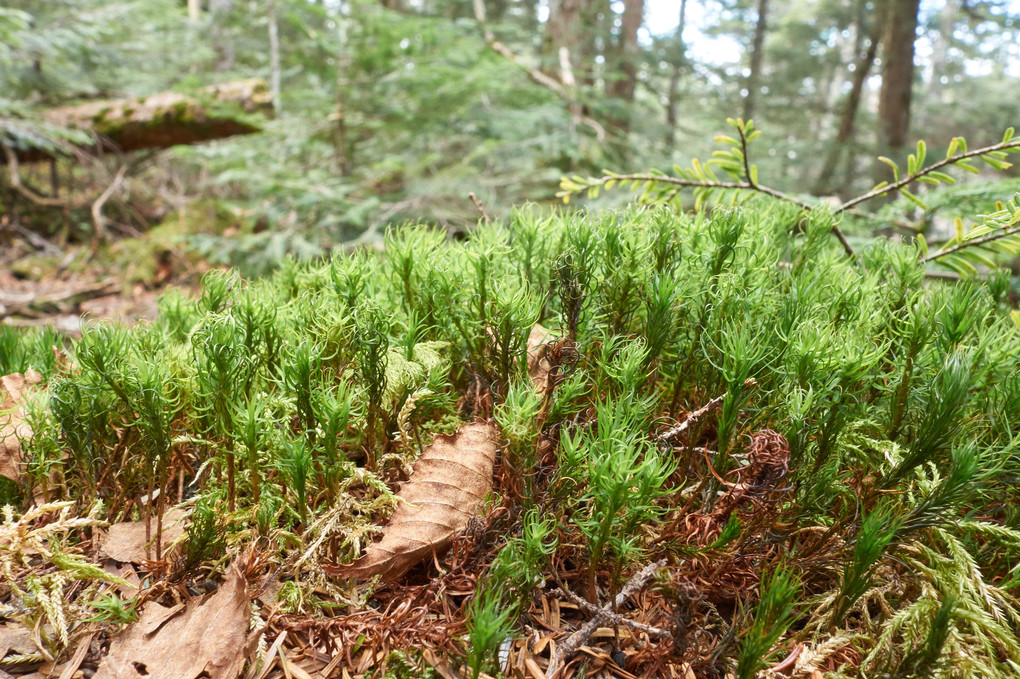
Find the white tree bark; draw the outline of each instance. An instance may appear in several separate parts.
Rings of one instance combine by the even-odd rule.
[[[281,74],[279,28],[275,0],[267,0],[268,31],[269,37],[270,87],[270,91],[274,112],[278,115],[281,109],[280,97],[281,93]]]

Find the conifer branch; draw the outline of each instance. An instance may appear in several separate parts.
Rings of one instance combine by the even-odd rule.
[[[1015,149],[1020,149],[1020,137],[982,148],[953,155],[886,185],[878,187],[867,193],[847,201],[836,208],[834,212],[841,213],[859,204],[902,188],[945,167],[956,165],[971,158],[983,156],[990,153]]]
[[[752,183],[748,181],[731,182],[703,180],[695,180],[652,173],[617,174],[613,173],[599,178],[594,178],[582,188],[588,188],[626,181],[647,182],[674,186],[682,188],[693,188],[745,190],[756,191],[798,206],[806,210],[813,209],[812,205],[795,197],[764,185]]]
[[[670,199],[682,188],[710,191],[715,190],[737,190],[758,192],[799,207],[807,213],[816,209],[816,205],[759,183],[757,177],[757,168],[749,162],[748,144],[760,134],[750,121],[728,119],[729,124],[738,132],[739,140],[723,135],[715,139],[730,146],[732,150],[716,151],[707,165],[692,160],[692,169],[675,168],[678,176],[671,176],[656,172],[621,174],[604,171],[602,178],[563,177],[560,195],[567,202],[571,194],[587,191],[590,197],[596,197],[600,188],[611,188],[619,182],[631,182],[633,186],[645,183],[648,194],[654,185],[675,187],[665,195]],[[878,159],[891,167],[894,175],[893,183],[883,182],[870,191],[836,206],[832,211],[837,215],[857,211],[857,205],[894,191],[900,191],[905,197],[926,210],[922,201],[906,189],[910,184],[919,181],[932,184],[953,183],[953,178],[939,170],[952,166],[976,173],[978,169],[968,163],[971,158],[979,158],[995,169],[1002,170],[1012,166],[1004,160],[1007,153],[1020,151],[1020,139],[1014,139],[1011,127],[999,143],[969,151],[962,137],[953,138],[944,159],[925,167],[926,144],[918,141],[917,153],[909,155],[906,176],[900,177],[899,166],[893,161],[882,156]],[[970,247],[983,245],[1017,233],[1011,228],[1015,221],[1003,227],[1001,233],[958,244],[919,261],[928,262]],[[837,224],[830,229],[850,258],[856,253]],[[708,166],[716,166],[732,176],[732,181],[719,181]]]
[[[983,245],[1013,235],[1020,234],[1020,226],[1013,226],[1010,228],[1004,229],[996,233],[984,237],[962,242],[954,246],[939,251],[920,260],[923,263],[927,263],[967,248]]]

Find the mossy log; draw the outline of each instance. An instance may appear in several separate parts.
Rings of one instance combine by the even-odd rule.
[[[96,101],[84,104],[50,109],[41,112],[41,117],[51,124],[90,132],[95,140],[94,151],[108,150],[129,151],[166,148],[261,131],[259,114],[269,114],[273,109],[265,80],[249,79],[204,88],[196,97],[167,91],[143,97]],[[43,160],[49,157],[42,149],[20,152],[18,158],[23,162]]]

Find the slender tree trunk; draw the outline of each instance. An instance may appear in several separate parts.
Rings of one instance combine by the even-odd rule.
[[[579,75],[579,79],[585,87],[593,88],[600,77],[605,78],[610,74],[613,63],[613,27],[615,14],[612,8],[612,0],[581,0],[582,4],[580,29],[583,37],[580,42],[581,53],[577,60],[587,66]],[[603,59],[602,66],[596,66],[600,57]]]
[[[557,72],[560,62],[560,51],[565,48],[569,54],[576,76],[578,70],[581,70],[583,56],[580,47],[584,33],[581,17],[584,0],[550,0],[549,5],[550,14],[546,23],[542,46],[543,60],[543,69],[548,75]]]
[[[509,0],[488,0],[487,12],[490,20],[499,21],[505,17],[508,8]]]
[[[879,96],[880,146],[884,153],[894,152],[906,146],[909,131],[911,98],[914,70],[915,39],[918,23],[919,0],[891,0],[889,4],[890,12],[883,41],[884,55],[882,74],[882,84]]]
[[[644,0],[624,0],[624,10],[621,20],[620,36],[611,61],[612,67],[606,79],[606,95],[633,105],[636,88],[637,74],[637,63],[639,55],[637,35],[643,20]],[[630,115],[632,107],[628,106],[625,115],[613,121],[614,126],[623,132],[628,132],[630,125]]]
[[[856,116],[859,109],[865,82],[875,61],[881,33],[882,12],[879,12],[867,33],[869,41],[866,51],[857,61],[854,68],[851,90],[843,108],[835,141],[830,148],[814,189],[815,195],[826,195],[831,189],[832,181],[841,157],[849,144],[854,141]],[[864,34],[864,25],[858,25],[858,31]]]
[[[275,0],[267,0],[268,35],[269,41],[270,83],[270,91],[274,113],[278,115],[281,109],[281,71],[280,50],[279,31],[277,9]]]
[[[929,100],[938,103],[942,103],[943,97],[943,86],[941,79],[944,75],[949,60],[948,55],[949,48],[952,42],[953,33],[962,8],[962,0],[947,0],[938,23],[938,34],[932,47],[931,66],[931,76],[929,88]]]
[[[214,62],[214,70],[220,72],[233,71],[236,60],[232,36],[227,25],[233,6],[233,0],[210,0],[209,12],[213,20],[213,29],[211,35],[216,56]]]
[[[188,0],[188,5],[189,24],[196,24],[200,22],[201,16],[201,4],[200,0]]]
[[[686,48],[683,39],[683,33],[685,26],[687,0],[681,0],[679,12],[679,21],[675,35],[674,44],[675,54],[670,77],[667,101],[667,127],[665,143],[668,151],[672,153],[675,148],[675,137],[679,99],[679,86],[681,70],[684,64]]]
[[[743,109],[743,117],[745,121],[753,118],[759,79],[763,57],[764,41],[767,29],[768,5],[768,0],[759,0],[755,29],[751,51],[749,73],[745,83],[746,93]]]
[[[346,103],[347,73],[349,65],[348,52],[348,24],[346,18],[340,17],[338,21],[339,52],[337,56],[336,103],[334,138],[335,159],[339,176],[350,176],[352,169],[352,160],[348,145],[345,110]]]
[[[616,64],[606,83],[607,94],[611,97],[630,103],[634,100],[634,93],[637,83],[637,30],[641,29],[641,25],[645,18],[645,0],[624,0],[620,29],[620,37],[616,47]]]

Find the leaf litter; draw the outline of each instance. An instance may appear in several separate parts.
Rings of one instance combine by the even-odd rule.
[[[0,377],[0,442],[0,475],[16,481],[20,476],[23,441],[32,436],[32,429],[25,421],[24,405],[35,387],[42,383],[43,376],[30,368],[25,374],[14,373]]]
[[[157,522],[153,518],[148,525],[148,539],[146,521],[124,522],[111,525],[100,545],[101,549],[108,557],[119,562],[140,564],[144,561],[161,559],[165,556],[154,554],[154,545],[155,537],[152,533]],[[164,550],[183,536],[188,528],[187,513],[181,509],[172,509],[163,516],[162,525],[162,543]]]
[[[397,495],[399,503],[391,516],[380,541],[369,545],[364,556],[351,564],[325,568],[331,576],[364,579],[378,574],[394,580],[431,555],[440,552],[450,544],[457,533],[466,527],[490,490],[493,468],[496,456],[498,431],[492,423],[473,423],[462,426],[453,436],[438,435],[413,465],[413,473]]]
[[[276,657],[263,656],[255,650],[256,634],[248,632],[249,601],[236,565],[214,596],[184,598],[177,606],[166,607],[153,600],[143,604],[141,619],[114,638],[97,676],[121,679],[154,676],[237,677],[247,660],[264,669],[254,676],[328,678],[336,667],[344,667],[344,676],[356,677],[388,665],[392,652],[413,647],[422,649],[422,661],[441,676],[464,677],[447,659],[463,653],[464,619],[454,613],[478,587],[478,576],[496,556],[492,536],[508,528],[505,503],[482,517],[476,513],[491,489],[494,473],[501,489],[510,487],[498,457],[499,431],[492,422],[465,424],[452,436],[438,435],[413,465],[411,476],[398,493],[399,502],[379,541],[368,546],[364,555],[349,565],[319,565],[328,575],[362,580],[382,576],[372,595],[379,605],[337,617],[317,619],[302,615],[271,613],[260,638],[276,638]],[[579,605],[573,593],[556,591],[539,595],[527,613],[537,626],[533,633],[510,642],[504,655],[504,669],[516,677],[568,676],[580,667],[597,677],[610,668],[617,677],[633,677],[617,661],[654,668],[656,655],[686,644],[710,652],[716,635],[694,629],[670,639],[674,627],[661,619],[671,606],[657,590],[633,591],[627,616]],[[576,355],[540,327],[529,338],[529,371],[538,394],[555,387],[563,363],[576,360]],[[729,506],[744,507],[756,493],[775,491],[761,481],[777,481],[772,470],[784,465],[782,451],[765,456],[746,470],[753,481],[729,484],[727,496],[735,496]],[[103,553],[136,563],[144,562],[144,521],[113,525],[102,546]],[[699,572],[696,559],[688,573],[701,587],[729,585],[717,600],[735,601],[740,591],[754,587],[757,580],[747,555],[727,566],[744,568],[744,577],[721,577],[720,568]],[[440,575],[423,581],[405,575],[423,561],[436,560],[448,548]],[[701,518],[700,531],[690,532],[688,539],[701,544],[706,521],[717,533],[720,515]],[[569,575],[570,546],[554,558],[554,568]],[[625,656],[611,658],[608,649],[623,648]],[[577,648],[565,643],[568,638],[587,640]],[[648,576],[644,573],[635,576],[643,584]],[[171,676],[158,672],[177,667]]]
[[[245,563],[243,556],[229,568],[222,583],[214,593],[203,597],[192,597],[172,608],[151,601],[144,606],[139,620],[131,624],[112,641],[109,653],[99,665],[94,679],[139,679],[146,677],[189,679],[233,679],[239,675],[251,651],[252,636],[249,632],[250,604],[247,582],[244,575]]]

